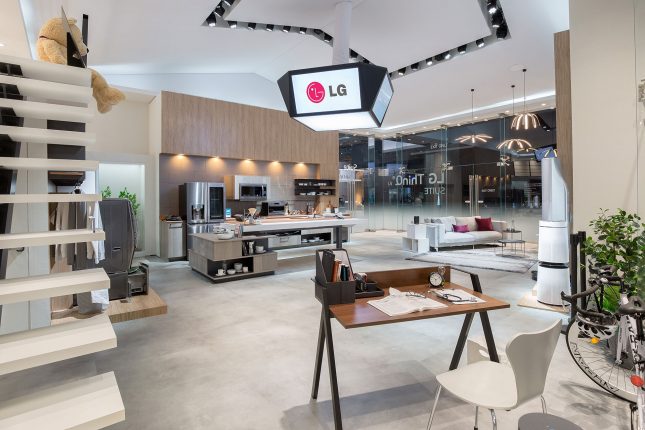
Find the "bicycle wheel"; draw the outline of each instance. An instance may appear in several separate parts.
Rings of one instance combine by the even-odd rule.
[[[610,393],[624,400],[634,403],[636,402],[636,389],[629,380],[634,371],[634,366],[629,352],[623,352],[619,362],[617,361],[616,349],[611,346],[616,342],[619,331],[615,332],[611,338],[598,341],[594,344],[591,337],[586,334],[581,321],[577,320],[571,322],[567,330],[566,338],[569,352],[580,369],[592,380],[598,385]]]

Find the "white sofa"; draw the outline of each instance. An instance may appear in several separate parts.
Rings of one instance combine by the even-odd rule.
[[[490,243],[494,243],[503,238],[503,230],[507,230],[507,223],[504,221],[492,220],[492,223],[494,231],[478,231],[475,219],[481,217],[460,217],[449,216],[437,218],[426,218],[427,234],[429,241],[429,246],[437,251],[442,247],[465,246]],[[467,233],[458,233],[453,231],[453,225],[468,225],[470,231]]]

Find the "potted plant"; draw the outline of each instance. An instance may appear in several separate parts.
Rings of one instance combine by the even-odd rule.
[[[616,214],[609,214],[607,209],[603,209],[598,217],[590,222],[594,235],[587,238],[582,247],[591,261],[616,267],[619,275],[623,277],[624,281],[631,289],[633,294],[638,294],[645,298],[645,225],[637,214],[629,213],[619,208]],[[618,304],[617,299],[618,295],[616,290],[616,294],[606,294],[603,308],[612,311],[616,310]]]

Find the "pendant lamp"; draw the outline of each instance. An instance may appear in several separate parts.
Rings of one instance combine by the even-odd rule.
[[[523,139],[514,138],[510,138],[505,140],[498,145],[497,144],[497,149],[500,150],[504,149],[510,151],[527,151],[532,149],[532,145],[527,140]],[[515,85],[511,85],[512,91],[512,114],[515,115],[514,105],[515,97],[514,98]],[[514,124],[517,118],[516,116],[512,124]]]
[[[524,89],[524,112],[515,116],[512,123],[511,128],[518,130],[522,129],[527,130],[531,128],[537,128],[540,122],[538,118],[535,114],[527,112],[526,105],[526,73],[527,69],[523,69]]]
[[[456,142],[463,143],[469,142],[473,144],[478,143],[485,143],[493,137],[485,134],[476,134],[472,133],[474,134],[460,136],[460,137],[456,139]],[[474,123],[474,89],[471,89],[471,125],[475,124]]]

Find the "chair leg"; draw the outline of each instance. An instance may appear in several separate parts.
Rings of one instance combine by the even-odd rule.
[[[547,414],[547,407],[546,402],[542,394],[540,397],[542,406],[542,410],[544,414]]]
[[[475,413],[475,423],[474,430],[478,430],[478,416],[479,406],[476,406]]]
[[[427,430],[430,430],[434,416],[438,402],[442,388],[442,387],[443,386],[439,385],[436,392],[435,399],[431,412],[427,426]]]
[[[493,425],[493,430],[497,430],[497,421],[495,411],[492,409],[490,409],[491,416]]]

